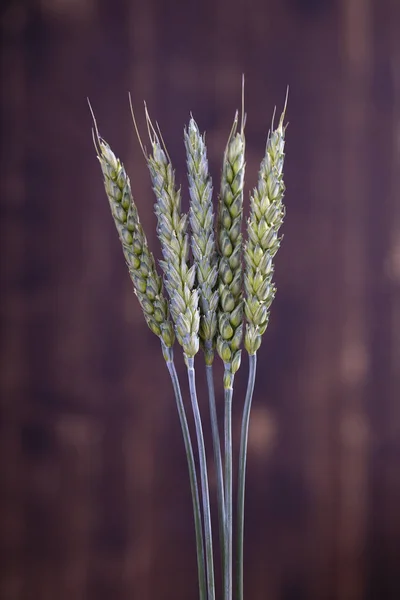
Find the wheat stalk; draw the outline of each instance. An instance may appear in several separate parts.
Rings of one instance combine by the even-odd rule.
[[[242,118],[241,130],[238,131],[238,114],[236,114],[224,155],[218,216],[219,268],[219,296],[217,351],[224,362],[224,394],[225,398],[224,423],[225,472],[224,491],[225,513],[224,584],[224,600],[232,600],[232,532],[233,526],[232,503],[232,401],[234,376],[240,365],[243,329],[242,268],[242,235],[241,231],[243,208],[243,197],[245,162],[244,157],[245,146],[244,129],[244,112]]]
[[[283,200],[285,188],[283,177],[285,130],[283,125],[286,109],[287,95],[285,105],[276,130],[272,126],[267,139],[265,155],[260,167],[257,187],[253,191],[250,202],[251,209],[247,227],[248,235],[244,253],[246,266],[244,282],[246,295],[245,300],[245,313],[246,323],[245,346],[249,356],[249,375],[242,420],[239,459],[238,482],[238,573],[238,600],[243,600],[243,557],[245,480],[249,421],[256,375],[257,353],[264,333],[268,325],[269,309],[275,295],[275,287],[272,282],[273,270],[272,260],[279,248],[280,242],[278,232],[283,222],[285,211]]]
[[[159,237],[164,258],[161,264],[165,277],[165,283],[170,299],[171,314],[174,321],[177,338],[183,349],[188,375],[191,400],[195,423],[199,457],[201,486],[202,490],[204,529],[208,600],[214,600],[215,592],[212,533],[207,464],[203,431],[195,384],[194,358],[199,348],[199,332],[200,318],[198,305],[199,301],[199,293],[195,286],[196,265],[189,266],[189,237],[187,229],[188,217],[181,214],[181,202],[180,191],[176,188],[174,171],[167,152],[153,126],[146,108],[146,117],[152,152],[147,159],[156,199],[155,211],[157,216],[157,233]]]
[[[215,397],[213,370],[214,348],[217,329],[217,311],[219,295],[217,287],[218,267],[218,261],[214,229],[214,218],[212,198],[213,187],[208,167],[207,153],[204,136],[201,135],[195,120],[191,117],[188,128],[184,132],[184,138],[186,150],[190,199],[190,205],[191,245],[194,264],[196,268],[196,279],[200,295],[199,299],[200,315],[200,339],[205,357],[214,457],[216,471],[219,535],[222,558],[224,564],[225,536],[224,527],[225,515],[222,463]]]
[[[171,352],[171,357],[166,362],[173,386],[184,442],[188,465],[193,507],[195,526],[196,540],[197,560],[199,584],[199,594],[200,600],[207,600],[207,590],[204,547],[204,543],[200,505],[199,492],[197,480],[196,468],[190,433],[183,401],[178,377]]]
[[[89,104],[95,125],[94,140],[96,150],[102,170],[106,192],[122,245],[123,251],[136,294],[142,307],[145,318],[151,330],[160,337],[163,353],[172,382],[187,458],[195,525],[200,600],[206,600],[207,594],[204,549],[200,503],[195,462],[190,433],[182,398],[179,381],[174,364],[173,355],[174,329],[169,314],[168,304],[163,294],[162,281],[156,270],[154,258],[148,247],[146,238],[139,220],[138,212],[132,196],[130,182],[122,163],[115,155],[108,144],[99,136],[93,112]]]

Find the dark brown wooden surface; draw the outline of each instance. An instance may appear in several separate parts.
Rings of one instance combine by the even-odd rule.
[[[158,252],[149,178],[131,124],[127,94],[130,89],[143,130],[142,99],[161,126],[187,200],[182,130],[191,110],[207,136],[211,167],[217,187],[223,149],[235,109],[239,106],[241,73],[246,75],[248,189],[254,184],[274,105],[282,106],[287,83],[290,87],[287,140],[285,240],[276,262],[277,297],[261,351],[250,435],[246,501],[245,600],[394,600],[400,597],[400,9],[398,0],[265,0],[237,1],[7,0],[1,4],[1,138],[0,545],[0,600],[186,600],[197,597],[194,535],[186,463],[172,392],[157,340],[146,328],[132,290],[109,212],[91,140],[91,122],[85,98],[90,96],[102,133],[125,162],[151,246]],[[237,441],[247,368],[246,358],[238,375],[233,430]],[[202,359],[197,360],[202,410],[207,421]],[[184,382],[184,366],[177,350],[179,373]],[[221,400],[220,364],[216,389]]]

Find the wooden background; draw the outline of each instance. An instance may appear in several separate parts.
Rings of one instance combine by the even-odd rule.
[[[1,145],[0,550],[0,600],[188,600],[197,597],[193,523],[184,451],[171,389],[158,342],[145,325],[132,290],[105,197],[91,139],[91,121],[85,98],[91,98],[101,131],[126,164],[149,241],[158,253],[149,179],[131,124],[127,94],[130,89],[143,131],[142,99],[160,124],[187,198],[182,131],[191,110],[207,135],[212,172],[217,186],[221,157],[234,112],[240,104],[241,73],[246,75],[248,189],[253,187],[274,105],[282,108],[287,84],[290,88],[287,141],[285,240],[276,262],[277,297],[261,351],[250,437],[247,499],[245,584],[246,600],[388,600],[400,598],[400,2],[396,0],[141,0],[5,0],[1,5]],[[247,367],[246,359],[237,377],[233,427],[237,438]],[[204,417],[207,423],[202,360],[197,365]],[[178,356],[179,371],[183,382],[186,373]],[[217,391],[221,399],[220,365]]]

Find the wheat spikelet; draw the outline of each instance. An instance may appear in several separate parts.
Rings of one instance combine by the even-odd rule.
[[[207,365],[211,365],[214,357],[214,341],[217,329],[217,318],[218,292],[215,288],[217,280],[217,257],[214,230],[214,218],[212,202],[212,182],[209,174],[206,147],[195,120],[191,117],[188,128],[184,132],[187,160],[190,200],[190,211],[189,215],[192,234],[191,245],[196,271],[197,284],[200,292],[199,303],[201,319],[199,333]]]
[[[175,338],[172,323],[169,316],[168,303],[163,294],[163,288],[162,281],[156,270],[154,258],[149,249],[146,237],[140,222],[137,209],[132,195],[130,182],[123,165],[113,152],[110,147],[102,138],[98,137],[96,146],[98,157],[103,173],[105,189],[122,246],[123,252],[134,287],[135,293],[143,310],[144,316],[149,327],[160,338],[167,348],[172,347]]]
[[[164,260],[160,261],[165,277],[165,285],[170,298],[170,309],[178,341],[183,348],[185,355],[190,358],[195,356],[199,348],[199,325],[200,319],[198,306],[199,300],[198,290],[194,288],[196,270],[195,265],[189,266],[189,251],[188,216],[181,214],[181,203],[180,190],[176,189],[174,172],[169,157],[160,142],[159,137],[153,127],[146,109],[146,115],[150,140],[152,148],[152,154],[146,156],[156,199],[155,210],[157,217],[157,233],[160,240]]]
[[[225,387],[231,387],[233,376],[240,366],[241,354],[240,346],[242,341],[243,333],[242,265],[242,238],[241,229],[243,210],[243,193],[245,164],[244,157],[245,145],[243,121],[240,133],[237,131],[238,115],[236,114],[234,122],[224,155],[218,218],[219,274],[219,297],[217,351],[225,364],[225,372],[224,383]]]
[[[275,287],[272,282],[273,270],[273,259],[280,246],[280,240],[278,232],[283,222],[285,211],[283,200],[285,188],[283,180],[285,129],[283,125],[286,107],[286,103],[276,129],[269,132],[265,155],[260,167],[258,183],[251,197],[251,206],[247,229],[248,235],[244,253],[246,265],[244,283],[246,296],[245,301],[246,330],[245,339],[245,346],[249,354],[255,354],[261,343],[262,336],[267,327],[269,318],[269,309],[275,295]]]

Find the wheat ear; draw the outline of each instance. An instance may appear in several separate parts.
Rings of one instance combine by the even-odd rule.
[[[149,249],[146,237],[140,222],[138,212],[132,194],[129,178],[122,163],[115,155],[108,144],[98,136],[96,146],[99,160],[103,173],[105,189],[119,236],[127,266],[134,286],[134,290],[142,308],[145,319],[152,332],[159,336],[164,346],[168,348],[172,348],[175,336],[172,324],[169,314],[168,303],[163,293],[162,279],[157,272],[153,255]]]
[[[212,364],[214,354],[213,350],[217,328],[217,320],[218,292],[216,288],[218,271],[217,266],[217,255],[214,231],[214,218],[212,200],[212,182],[209,174],[206,148],[204,140],[200,133],[196,122],[191,117],[188,129],[184,132],[187,160],[190,200],[190,205],[191,245],[196,271],[197,284],[200,292],[199,304],[201,317],[199,334],[205,353],[206,364]]]
[[[200,320],[198,304],[199,300],[198,290],[194,288],[196,271],[195,265],[189,266],[189,246],[188,219],[187,215],[181,213],[181,194],[175,183],[175,174],[168,156],[162,145],[146,111],[148,129],[153,153],[146,156],[156,199],[155,210],[157,217],[157,234],[159,238],[164,259],[160,263],[164,273],[164,281],[170,300],[170,309],[178,341],[182,347],[186,356],[194,358],[199,348],[199,328]]]
[[[269,309],[275,295],[275,287],[272,282],[273,270],[273,259],[280,246],[279,230],[283,222],[285,211],[283,200],[285,188],[283,178],[285,132],[283,124],[285,109],[280,118],[278,128],[269,132],[265,155],[260,167],[258,185],[253,191],[250,201],[250,215],[247,228],[248,236],[244,253],[246,267],[244,280],[245,294],[245,312],[246,324],[245,347],[249,354],[253,354],[259,349],[262,336],[268,326]]]
[[[224,388],[232,387],[233,376],[240,366],[241,352],[240,348],[243,335],[242,261],[242,235],[241,231],[243,210],[243,194],[245,163],[244,159],[245,143],[243,126],[241,131],[237,131],[238,121],[238,115],[236,115],[224,155],[218,216],[219,280],[219,298],[217,350],[225,365]]]

